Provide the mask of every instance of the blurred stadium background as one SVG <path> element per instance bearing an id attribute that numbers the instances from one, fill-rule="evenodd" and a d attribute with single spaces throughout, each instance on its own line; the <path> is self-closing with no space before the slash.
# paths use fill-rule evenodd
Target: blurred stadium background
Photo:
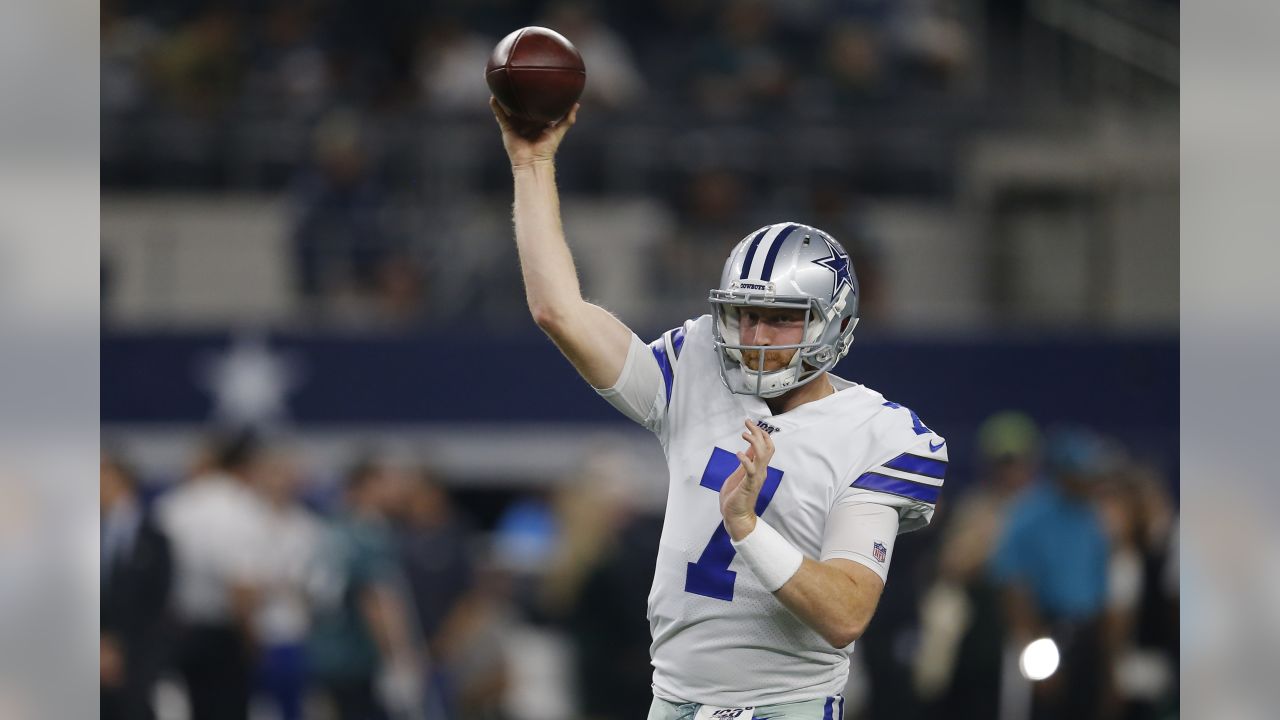
<path id="1" fill-rule="evenodd" d="M 1026 718 L 1032 694 L 1008 653 L 1029 629 L 1003 603 L 1019 577 L 1045 634 L 1060 633 L 1066 693 L 1098 695 L 1096 718 L 1153 718 L 1177 716 L 1178 192 L 1178 4 L 1170 0 L 663 0 L 649 5 L 571 1 L 105 0 L 101 7 L 103 716 L 138 717 L 144 696 L 160 718 L 235 717 L 246 696 L 254 718 L 365 717 L 374 703 L 398 717 L 547 719 L 639 717 L 649 705 L 646 599 L 661 518 L 665 471 L 658 444 L 595 397 L 529 319 L 510 233 L 510 176 L 481 73 L 493 43 L 515 28 L 534 23 L 560 30 L 581 49 L 589 72 L 583 110 L 558 159 L 565 225 L 588 293 L 648 338 L 700 313 L 729 247 L 752 227 L 791 218 L 826 228 L 850 249 L 864 292 L 858 339 L 838 372 L 915 409 L 950 442 L 951 473 L 934 528 L 902 538 L 878 615 L 853 655 L 848 718 Z M 1025 526 L 1026 495 L 1067 475 L 1089 478 L 1081 523 Z M 1037 543 L 1061 555 L 1033 572 L 1016 549 Z M 138 532 L 129 498 L 150 518 Z M 1082 552 L 1099 535 L 1106 557 Z"/>

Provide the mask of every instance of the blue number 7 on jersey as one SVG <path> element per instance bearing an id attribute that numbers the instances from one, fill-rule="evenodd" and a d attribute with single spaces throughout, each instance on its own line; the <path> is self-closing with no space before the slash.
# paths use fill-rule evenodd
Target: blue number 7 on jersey
<path id="1" fill-rule="evenodd" d="M 733 601 L 736 572 L 727 569 L 737 552 L 722 521 L 715 530 L 697 562 L 687 564 L 685 591 L 691 593 L 727 601 Z M 727 478 L 739 468 L 740 464 L 734 453 L 715 447 L 699 484 L 719 494 Z M 762 515 L 779 487 L 784 472 L 769 465 L 755 508 L 757 516 Z"/>

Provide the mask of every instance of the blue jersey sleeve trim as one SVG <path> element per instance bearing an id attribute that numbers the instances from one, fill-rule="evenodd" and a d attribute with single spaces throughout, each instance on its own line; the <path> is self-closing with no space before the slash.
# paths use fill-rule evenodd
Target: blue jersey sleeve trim
<path id="1" fill-rule="evenodd" d="M 649 345 L 662 373 L 666 391 L 665 395 L 668 408 L 671 401 L 671 394 L 674 377 L 674 369 L 668 357 L 665 345 L 665 338 L 660 338 Z"/>
<path id="2" fill-rule="evenodd" d="M 947 466 L 946 461 L 914 455 L 909 453 L 904 453 L 882 464 L 884 467 L 938 479 L 944 479 Z"/>
<path id="3" fill-rule="evenodd" d="M 854 487 L 886 493 L 931 504 L 935 504 L 940 494 L 939 487 L 914 482 L 873 472 L 866 472 L 850 484 Z"/>
<path id="4" fill-rule="evenodd" d="M 650 343 L 649 346 L 658 364 L 663 376 L 666 393 L 666 406 L 670 408 L 674 378 L 675 366 L 680 356 L 686 336 L 685 327 L 681 326 L 664 333 L 656 340 Z"/>

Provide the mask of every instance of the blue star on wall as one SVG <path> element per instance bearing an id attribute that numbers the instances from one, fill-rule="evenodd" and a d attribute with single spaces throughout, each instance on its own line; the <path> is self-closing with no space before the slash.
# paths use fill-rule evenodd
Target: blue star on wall
<path id="1" fill-rule="evenodd" d="M 821 236 L 830 253 L 828 257 L 811 262 L 827 268 L 834 273 L 832 297 L 837 297 L 840 293 L 843 286 L 848 286 L 851 292 L 854 292 L 852 276 L 850 272 L 849 256 L 836 244 L 829 238 Z"/>

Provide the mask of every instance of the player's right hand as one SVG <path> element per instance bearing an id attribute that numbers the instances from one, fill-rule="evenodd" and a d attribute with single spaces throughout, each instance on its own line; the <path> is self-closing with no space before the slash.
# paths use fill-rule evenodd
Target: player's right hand
<path id="1" fill-rule="evenodd" d="M 503 142 L 513 168 L 532 164 L 536 162 L 548 162 L 552 161 L 560 143 L 568 129 L 576 122 L 576 115 L 580 105 L 576 103 L 564 119 L 544 126 L 534 125 L 508 114 L 495 99 L 490 97 L 490 106 L 502 131 Z"/>
<path id="2" fill-rule="evenodd" d="M 774 453 L 774 445 L 770 435 L 748 418 L 744 423 L 746 430 L 741 436 L 749 445 L 744 451 L 736 453 L 741 466 L 727 478 L 720 492 L 720 506 L 726 529 L 734 540 L 740 540 L 754 529 L 756 518 L 755 506 L 768 472 L 768 464 Z"/>

